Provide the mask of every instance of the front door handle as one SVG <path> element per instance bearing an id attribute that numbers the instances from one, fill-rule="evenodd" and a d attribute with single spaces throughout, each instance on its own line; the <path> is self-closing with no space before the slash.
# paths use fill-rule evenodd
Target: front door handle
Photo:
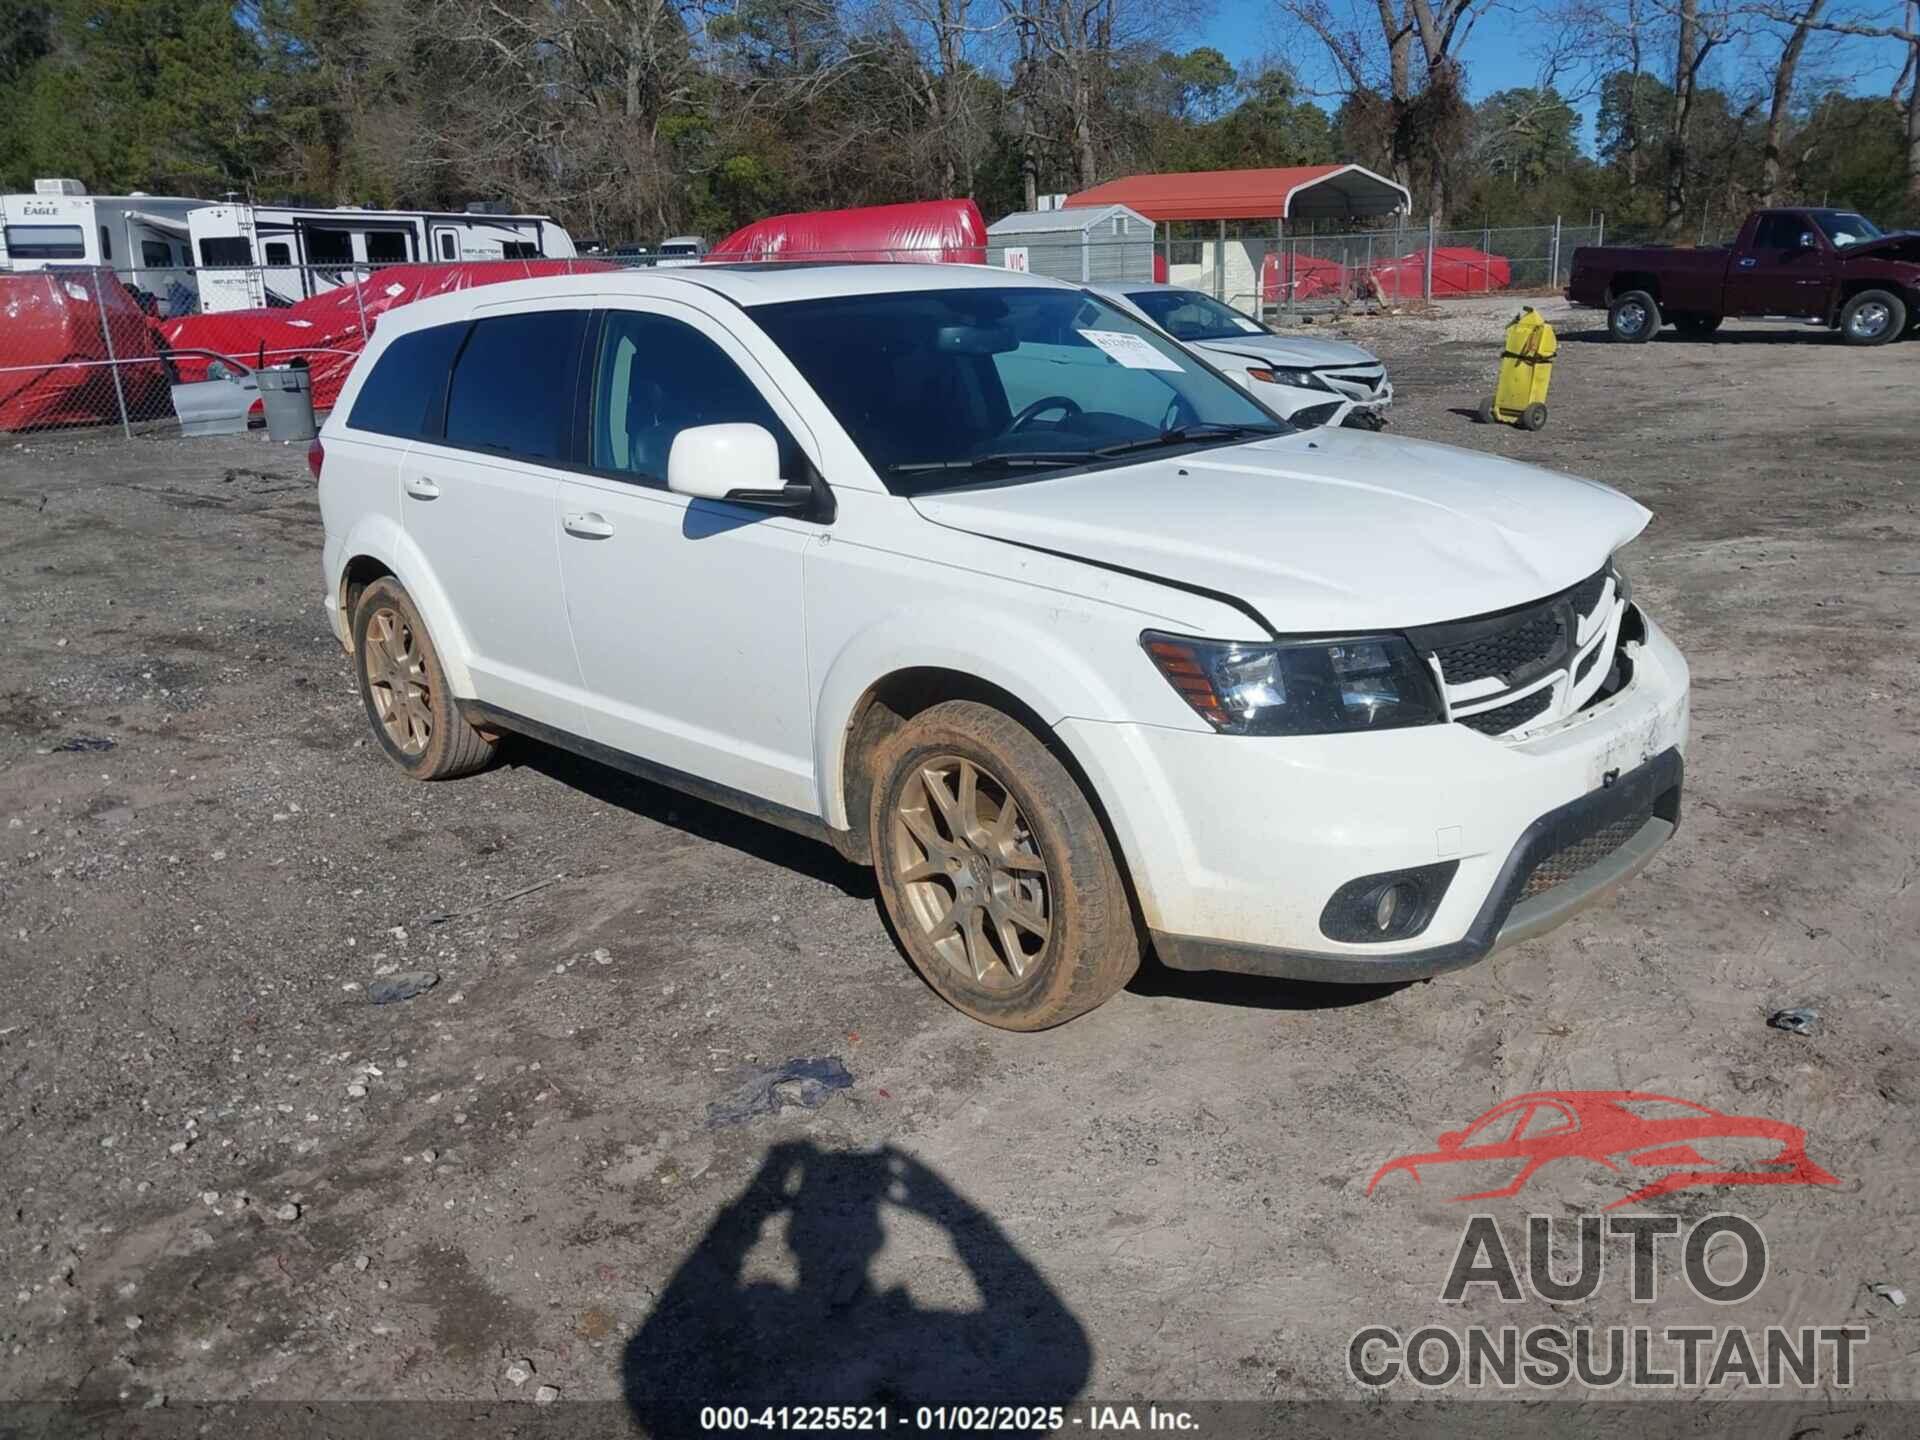
<path id="1" fill-rule="evenodd" d="M 409 476 L 405 482 L 405 489 L 409 495 L 422 500 L 431 500 L 437 498 L 441 492 L 435 480 L 422 476 Z"/>
<path id="2" fill-rule="evenodd" d="M 600 539 L 611 537 L 614 533 L 614 527 L 598 512 L 568 513 L 563 516 L 563 527 L 568 533 L 581 538 Z"/>
<path id="3" fill-rule="evenodd" d="M 1743 257 L 1738 261 L 1740 268 L 1754 268 L 1758 263 L 1756 257 Z"/>

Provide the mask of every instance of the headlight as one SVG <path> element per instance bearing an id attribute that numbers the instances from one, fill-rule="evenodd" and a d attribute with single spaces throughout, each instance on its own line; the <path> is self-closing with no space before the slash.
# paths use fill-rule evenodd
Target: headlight
<path id="1" fill-rule="evenodd" d="M 1261 367 L 1248 369 L 1249 376 L 1258 381 L 1333 393 L 1330 387 L 1314 372 L 1305 369 Z"/>
<path id="2" fill-rule="evenodd" d="M 1296 735 L 1384 729 L 1440 722 L 1444 716 L 1430 675 L 1404 638 L 1392 635 L 1264 644 L 1211 641 L 1148 631 L 1140 637 L 1148 656 L 1180 696 L 1217 731 L 1246 735 Z"/>

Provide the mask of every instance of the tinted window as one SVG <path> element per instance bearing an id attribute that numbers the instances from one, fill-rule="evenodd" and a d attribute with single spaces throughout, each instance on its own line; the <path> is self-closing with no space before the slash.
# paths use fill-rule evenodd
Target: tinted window
<path id="1" fill-rule="evenodd" d="M 207 266 L 240 266 L 253 264 L 253 258 L 249 242 L 243 237 L 211 237 L 201 239 L 198 244 L 201 265 Z"/>
<path id="2" fill-rule="evenodd" d="M 288 242 L 268 242 L 265 248 L 266 261 L 271 264 L 284 265 L 291 263 L 291 250 Z"/>
<path id="3" fill-rule="evenodd" d="M 745 422 L 765 426 L 780 441 L 782 476 L 800 477 L 798 448 L 757 387 L 713 341 L 679 320 L 628 311 L 608 312 L 594 371 L 594 414 L 591 428 L 590 463 L 594 469 L 630 474 L 664 482 L 672 442 L 681 430 L 698 425 Z"/>
<path id="4" fill-rule="evenodd" d="M 147 266 L 166 266 L 172 263 L 173 257 L 168 243 L 149 240 L 141 241 L 142 263 Z"/>
<path id="5" fill-rule="evenodd" d="M 1753 247 L 1758 250 L 1785 250 L 1797 248 L 1800 236 L 1810 228 L 1803 216 L 1788 214 L 1770 214 L 1762 217 L 1757 227 Z"/>
<path id="6" fill-rule="evenodd" d="M 103 261 L 110 263 L 113 259 L 113 251 L 111 237 L 108 227 L 103 225 L 98 227 Z"/>
<path id="7" fill-rule="evenodd" d="M 366 252 L 368 261 L 378 263 L 401 262 L 410 259 L 410 246 L 405 232 L 391 231 L 370 231 L 366 237 Z"/>
<path id="8" fill-rule="evenodd" d="M 558 460 L 567 457 L 573 416 L 578 348 L 587 313 L 583 310 L 547 310 L 494 316 L 478 320 L 456 366 L 448 400 L 446 439 L 452 445 L 501 451 L 531 460 Z"/>
<path id="9" fill-rule="evenodd" d="M 507 241 L 503 243 L 503 257 L 509 259 L 526 259 L 537 258 L 539 254 L 538 246 L 530 242 Z"/>
<path id="10" fill-rule="evenodd" d="M 442 232 L 439 236 L 439 250 L 441 258 L 447 260 L 452 260 L 456 258 L 456 243 L 455 236 L 449 232 Z"/>
<path id="11" fill-rule="evenodd" d="M 6 247 L 18 259 L 85 259 L 83 232 L 78 225 L 7 225 L 5 229 Z"/>
<path id="12" fill-rule="evenodd" d="M 354 429 L 410 438 L 423 436 L 429 412 L 444 395 L 448 371 L 468 326 L 465 321 L 411 332 L 397 338 L 382 353 L 356 399 L 348 423 Z"/>

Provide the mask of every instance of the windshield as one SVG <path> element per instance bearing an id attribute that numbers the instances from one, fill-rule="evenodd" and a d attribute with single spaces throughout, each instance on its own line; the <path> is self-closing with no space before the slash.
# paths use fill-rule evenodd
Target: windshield
<path id="1" fill-rule="evenodd" d="M 1272 333 L 1267 327 L 1220 301 L 1196 291 L 1168 289 L 1127 292 L 1127 298 L 1164 330 L 1183 342 L 1217 340 Z"/>
<path id="2" fill-rule="evenodd" d="M 1812 216 L 1830 241 L 1837 247 L 1843 248 L 1848 245 L 1881 238 L 1883 233 L 1873 222 L 1854 212 L 1816 211 Z"/>
<path id="3" fill-rule="evenodd" d="M 1231 443 L 1290 429 L 1240 390 L 1144 324 L 1084 292 L 1035 286 L 865 294 L 753 307 L 752 317 L 796 365 L 894 494 L 911 494 L 1124 462 L 1158 450 Z"/>

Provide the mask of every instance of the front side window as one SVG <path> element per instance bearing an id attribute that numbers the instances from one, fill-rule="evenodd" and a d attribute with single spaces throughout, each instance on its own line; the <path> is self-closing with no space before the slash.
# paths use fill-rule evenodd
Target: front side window
<path id="1" fill-rule="evenodd" d="M 758 388 L 712 340 L 678 319 L 617 309 L 606 315 L 594 371 L 594 396 L 589 461 L 592 469 L 663 483 L 674 438 L 685 428 L 722 423 L 753 423 L 767 428 L 780 443 L 782 475 L 799 479 L 799 449 Z"/>
<path id="2" fill-rule="evenodd" d="M 82 227 L 75 225 L 7 225 L 4 232 L 8 251 L 17 259 L 86 259 Z"/>
<path id="3" fill-rule="evenodd" d="M 405 438 L 423 438 L 437 428 L 435 412 L 445 399 L 449 369 L 470 325 L 463 321 L 413 331 L 397 337 L 382 353 L 357 396 L 348 423 L 354 429 Z"/>
<path id="4" fill-rule="evenodd" d="M 894 493 L 909 494 L 1130 462 L 1156 449 L 1233 443 L 1289 429 L 1245 393 L 1155 331 L 1117 308 L 1082 291 L 1037 286 L 945 290 L 845 296 L 754 307 L 749 313 L 796 366 Z"/>
<path id="5" fill-rule="evenodd" d="M 567 309 L 493 315 L 477 320 L 456 364 L 448 393 L 445 438 L 449 445 L 500 452 L 532 461 L 558 461 L 567 457 L 572 426 L 578 353 L 588 311 Z"/>
<path id="6" fill-rule="evenodd" d="M 1198 291 L 1169 289 L 1128 292 L 1128 299 L 1163 329 L 1183 342 L 1241 338 L 1271 333 L 1265 326 L 1227 305 Z"/>
<path id="7" fill-rule="evenodd" d="M 1754 248 L 1758 250 L 1789 250 L 1798 248 L 1801 235 L 1806 232 L 1807 226 L 1803 217 L 1791 214 L 1771 214 L 1762 217 L 1756 230 Z"/>

